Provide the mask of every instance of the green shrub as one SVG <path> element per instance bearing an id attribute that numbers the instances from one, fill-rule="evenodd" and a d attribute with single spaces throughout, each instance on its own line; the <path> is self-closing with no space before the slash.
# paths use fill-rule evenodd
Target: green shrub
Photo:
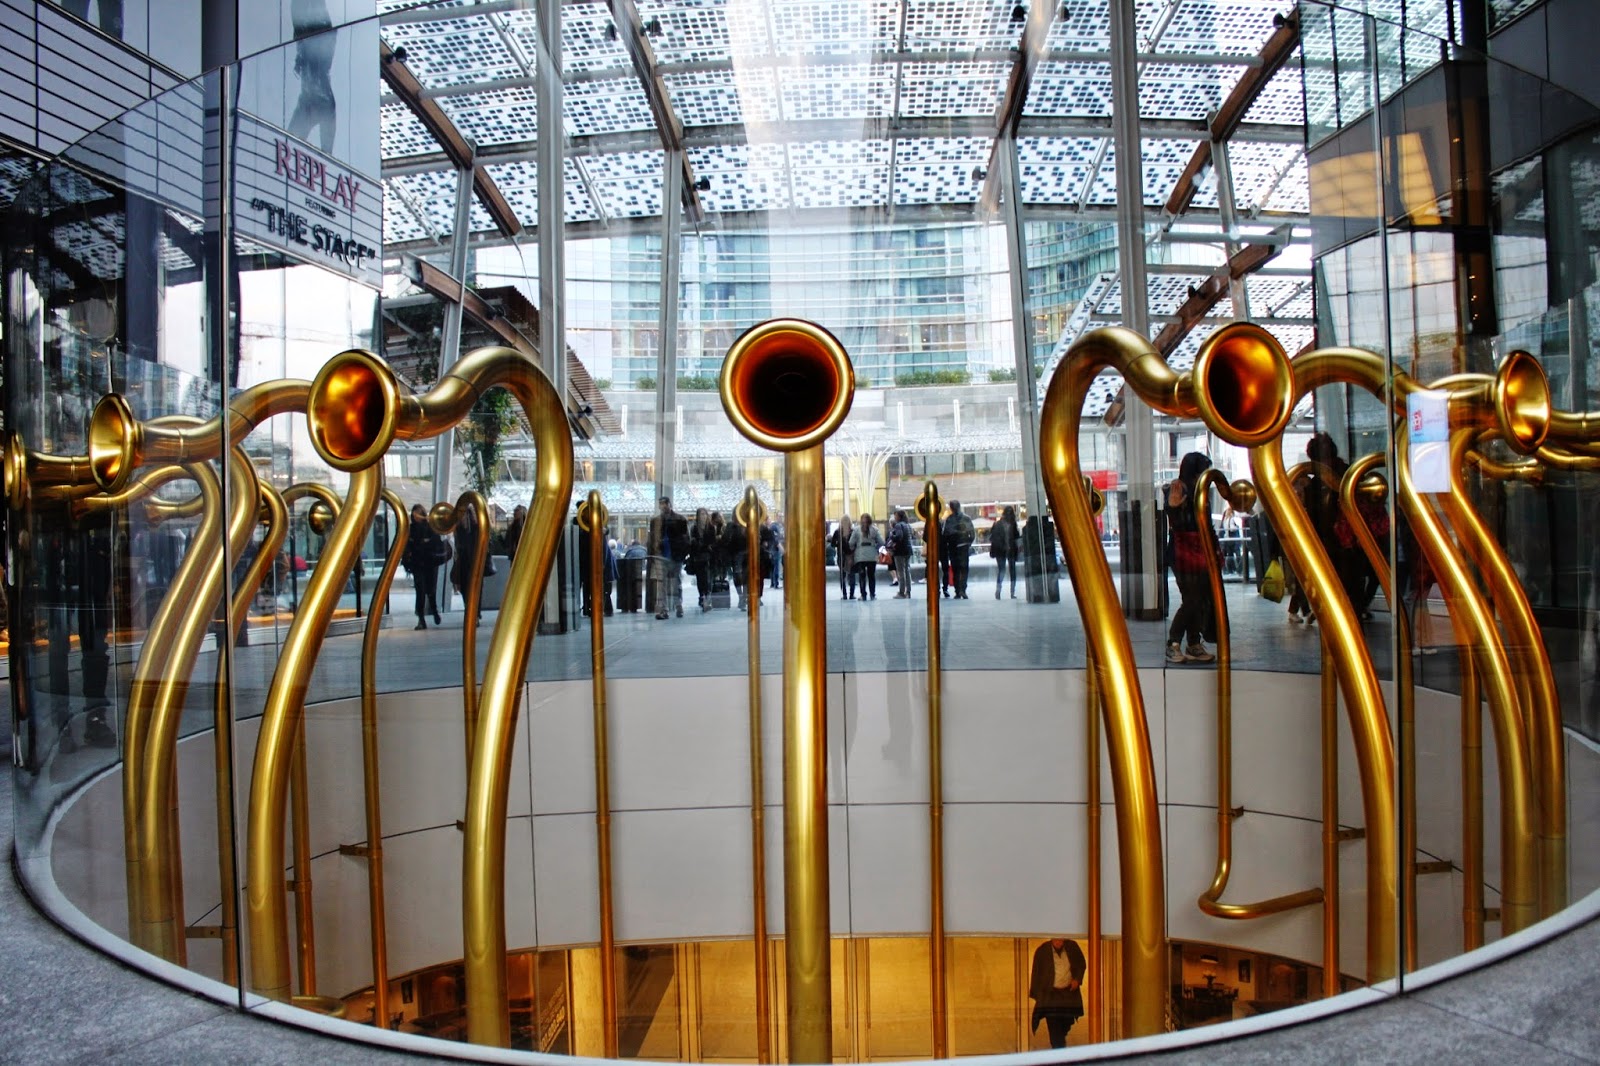
<path id="1" fill-rule="evenodd" d="M 1014 368 L 1000 368 L 988 370 L 988 380 L 992 383 L 1014 382 L 1016 379 L 1016 372 Z"/>
<path id="2" fill-rule="evenodd" d="M 636 389 L 648 391 L 656 388 L 657 383 L 655 377 L 646 375 L 635 379 L 634 386 Z"/>
<path id="3" fill-rule="evenodd" d="M 609 378 L 597 378 L 593 380 L 596 388 L 602 390 L 608 390 L 612 388 L 612 380 Z"/>

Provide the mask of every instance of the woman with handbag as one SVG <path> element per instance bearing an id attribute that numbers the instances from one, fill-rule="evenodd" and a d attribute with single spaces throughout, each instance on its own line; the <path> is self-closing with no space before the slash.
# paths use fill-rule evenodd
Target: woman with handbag
<path id="1" fill-rule="evenodd" d="M 876 569 L 879 562 L 879 552 L 884 546 L 884 540 L 870 513 L 863 512 L 860 517 L 859 524 L 850 537 L 851 553 L 857 575 L 856 579 L 862 600 L 875 599 Z"/>
<path id="2" fill-rule="evenodd" d="M 1194 505 L 1197 479 L 1212 465 L 1208 457 L 1199 452 L 1190 452 L 1181 459 L 1178 478 L 1168 485 L 1166 500 L 1168 539 L 1167 552 L 1182 601 L 1171 622 L 1165 659 L 1171 663 L 1212 662 L 1216 656 L 1202 643 L 1211 608 L 1206 541 L 1199 527 Z"/>

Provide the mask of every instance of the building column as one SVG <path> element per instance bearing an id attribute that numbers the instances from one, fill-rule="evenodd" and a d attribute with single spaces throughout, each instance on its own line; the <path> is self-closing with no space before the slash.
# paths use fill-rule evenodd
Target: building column
<path id="1" fill-rule="evenodd" d="M 473 196 L 473 169 L 465 166 L 457 171 L 458 181 L 450 251 L 449 274 L 458 286 L 454 299 L 445 303 L 437 374 L 441 376 L 460 356 L 463 311 L 470 231 L 470 215 Z M 451 502 L 454 427 L 435 437 L 432 493 L 434 502 Z M 448 609 L 451 593 L 447 583 L 444 593 Z"/>
<path id="2" fill-rule="evenodd" d="M 1002 212 L 1006 231 L 1010 282 L 1016 398 L 1015 413 L 1021 439 L 1024 498 L 1029 516 L 1044 515 L 1048 508 L 1039 471 L 1039 396 L 1032 354 L 1024 221 L 1015 138 L 1008 132 L 997 146 L 995 160 L 1001 169 L 998 178 Z"/>
<path id="3" fill-rule="evenodd" d="M 1138 104 L 1138 73 L 1135 0 L 1113 0 L 1110 6 L 1110 40 L 1113 101 L 1113 130 L 1117 164 L 1118 246 L 1123 325 L 1148 338 L 1150 334 L 1147 301 L 1147 278 L 1143 191 L 1142 150 Z M 1135 619 L 1150 620 L 1164 617 L 1164 572 L 1158 527 L 1158 509 L 1154 479 L 1154 417 L 1152 409 L 1129 390 L 1125 390 L 1126 418 L 1124 431 L 1127 481 L 1121 516 L 1124 579 L 1122 586 L 1124 613 Z"/>
<path id="4" fill-rule="evenodd" d="M 1230 263 L 1240 249 L 1235 189 L 1232 177 L 1229 144 L 1225 141 L 1212 141 L 1211 151 L 1218 192 L 1219 210 L 1224 231 L 1226 256 Z M 1249 320 L 1250 312 L 1245 277 L 1233 277 L 1230 269 L 1229 290 L 1233 317 L 1238 320 Z"/>
<path id="5" fill-rule="evenodd" d="M 656 377 L 657 381 L 654 461 L 656 498 L 674 495 L 676 444 L 678 437 L 678 409 L 676 401 L 678 311 L 678 292 L 681 267 L 682 191 L 683 179 L 682 150 L 669 148 L 665 156 L 662 195 L 662 216 L 661 290 Z"/>

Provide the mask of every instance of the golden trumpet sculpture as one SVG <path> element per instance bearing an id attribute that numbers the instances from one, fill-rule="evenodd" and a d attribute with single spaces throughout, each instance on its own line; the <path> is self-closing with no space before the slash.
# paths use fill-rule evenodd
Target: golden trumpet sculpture
<path id="1" fill-rule="evenodd" d="M 747 655 L 751 796 L 753 940 L 758 1063 L 772 1063 L 772 1015 L 770 985 L 770 948 L 767 919 L 764 771 L 760 654 L 761 645 L 759 599 L 747 604 Z M 759 525 L 767 516 L 754 485 L 748 485 L 735 511 L 735 518 L 746 531 L 747 573 L 746 589 L 760 588 Z"/>
<path id="2" fill-rule="evenodd" d="M 1148 727 L 1131 644 L 1106 559 L 1095 529 L 1078 453 L 1082 408 L 1090 383 L 1105 368 L 1115 369 L 1141 398 L 1161 412 L 1178 417 L 1200 417 L 1223 439 L 1246 447 L 1276 440 L 1291 412 L 1288 362 L 1280 348 L 1212 344 L 1203 348 L 1191 373 L 1176 374 L 1146 338 L 1123 328 L 1105 328 L 1087 334 L 1072 345 L 1050 382 L 1041 414 L 1041 467 L 1084 623 L 1103 708 L 1115 799 L 1122 878 L 1123 965 L 1122 988 L 1125 1031 L 1133 1037 L 1164 1031 L 1169 981 L 1159 811 Z"/>
<path id="3" fill-rule="evenodd" d="M 479 715 L 469 771 L 463 854 L 463 922 L 468 1040 L 506 1047 L 511 1037 L 505 966 L 505 826 L 515 722 L 543 592 L 551 572 L 568 505 L 573 473 L 571 434 L 564 405 L 542 370 L 527 356 L 508 348 L 487 346 L 468 353 L 449 368 L 424 396 L 404 395 L 391 369 L 371 353 L 353 349 L 337 356 L 320 370 L 307 403 L 310 434 L 318 453 L 335 468 L 353 473 L 341 529 L 354 509 L 358 485 L 364 512 L 370 516 L 377 477 L 374 468 L 394 440 L 419 440 L 439 435 L 466 416 L 483 392 L 502 386 L 516 397 L 533 431 L 538 459 L 535 490 L 523 538 L 511 566 L 490 646 L 479 696 Z M 260 900 L 260 945 L 252 938 L 258 990 L 281 997 L 288 981 L 280 895 Z M 252 795 L 252 851 L 252 870 L 282 870 L 282 798 L 275 787 L 263 786 L 260 796 Z M 263 720 L 257 783 L 274 776 L 283 753 L 269 746 L 269 737 L 280 738 L 295 704 L 285 696 Z M 280 662 L 284 690 L 304 687 L 317 641 L 297 640 L 293 627 Z M 329 539 L 343 551 L 340 527 Z"/>
<path id="4" fill-rule="evenodd" d="M 786 969 L 789 1057 L 792 1062 L 822 1063 L 832 1061 L 832 1023 L 827 805 L 825 567 L 821 530 L 825 528 L 823 444 L 848 414 L 854 394 L 854 371 L 844 347 L 821 326 L 800 320 L 776 319 L 752 327 L 734 341 L 723 363 L 719 391 L 726 413 L 742 435 L 762 447 L 785 452 L 785 521 L 790 533 L 784 612 L 784 846 Z"/>

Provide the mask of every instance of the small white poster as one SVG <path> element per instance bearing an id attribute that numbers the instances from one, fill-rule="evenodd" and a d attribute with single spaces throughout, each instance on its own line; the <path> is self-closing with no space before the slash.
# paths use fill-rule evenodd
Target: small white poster
<path id="1" fill-rule="evenodd" d="M 1407 415 L 1409 434 L 1408 456 L 1413 484 L 1417 491 L 1427 493 L 1447 492 L 1450 488 L 1448 402 L 1450 392 L 1443 390 L 1420 390 L 1407 397 Z"/>

